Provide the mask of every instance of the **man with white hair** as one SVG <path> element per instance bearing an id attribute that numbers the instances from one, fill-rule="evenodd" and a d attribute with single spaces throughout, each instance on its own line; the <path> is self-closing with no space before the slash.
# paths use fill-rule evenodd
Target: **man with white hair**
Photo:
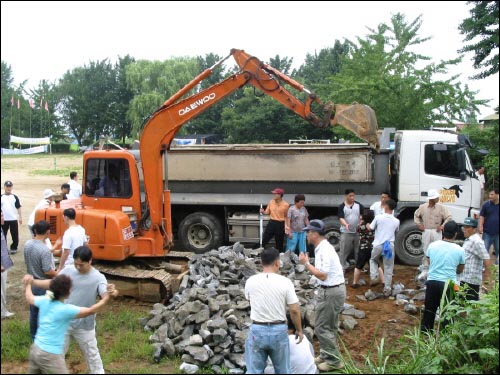
<path id="1" fill-rule="evenodd" d="M 442 233 L 444 224 L 453 219 L 447 208 L 438 202 L 440 197 L 439 192 L 435 189 L 430 189 L 428 192 L 428 202 L 421 205 L 419 207 L 414 214 L 414 221 L 417 226 L 422 232 L 423 257 L 422 260 L 422 272 L 418 278 L 421 279 L 426 279 L 429 265 L 429 261 L 427 255 L 427 249 L 430 243 L 442 239 Z"/>
<path id="2" fill-rule="evenodd" d="M 33 226 L 35 222 L 35 215 L 37 210 L 43 208 L 49 207 L 53 200 L 53 196 L 56 194 L 50 189 L 45 189 L 43 193 L 43 199 L 37 203 L 37 204 L 31 213 L 29 217 L 28 223 L 28 227 L 32 235 L 34 237 Z"/>

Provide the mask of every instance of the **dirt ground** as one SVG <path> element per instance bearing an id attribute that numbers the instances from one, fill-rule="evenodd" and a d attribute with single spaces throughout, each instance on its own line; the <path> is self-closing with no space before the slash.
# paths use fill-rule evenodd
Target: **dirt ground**
<path id="1" fill-rule="evenodd" d="M 81 172 L 82 160 L 80 156 L 43 155 L 45 156 L 25 156 L 21 158 L 3 157 L 1 161 L 2 181 L 11 180 L 14 184 L 13 193 L 19 196 L 22 206 L 23 223 L 20 230 L 20 244 L 18 253 L 12 257 L 15 265 L 9 272 L 7 293 L 9 309 L 19 317 L 28 319 L 29 312 L 23 296 L 21 279 L 25 272 L 23 253 L 23 243 L 29 239 L 29 232 L 27 226 L 28 217 L 38 201 L 42 199 L 43 189 L 50 188 L 56 192 L 60 192 L 60 185 L 69 180 L 69 172 L 65 175 L 43 175 L 34 173 L 35 170 L 47 170 L 56 168 L 64 170 L 75 170 Z M 373 301 L 363 302 L 356 299 L 356 295 L 364 294 L 370 287 L 364 286 L 354 290 L 350 286 L 353 274 L 351 269 L 346 275 L 349 281 L 347 303 L 352 304 L 358 309 L 366 312 L 366 318 L 357 320 L 359 324 L 350 332 L 346 331 L 341 337 L 354 360 L 360 364 L 364 363 L 366 356 L 375 350 L 374 343 L 379 341 L 383 336 L 387 346 L 396 341 L 410 329 L 419 324 L 420 315 L 413 316 L 404 312 L 402 306 L 396 306 L 393 299 L 377 299 Z M 393 279 L 394 283 L 400 282 L 407 288 L 416 289 L 416 284 L 414 280 L 416 271 L 415 267 L 396 265 Z M 146 314 L 152 309 L 150 305 L 123 298 L 117 301 L 113 302 L 112 309 L 131 309 L 142 311 Z M 1 373 L 21 373 L 27 371 L 27 363 L 11 363 L 1 360 Z M 85 370 L 85 364 L 69 363 L 70 371 L 77 373 Z M 376 286 L 373 291 L 382 292 L 382 286 Z M 10 233 L 7 238 L 9 246 L 11 242 Z M 363 278 L 368 281 L 368 275 L 364 274 Z M 108 372 L 112 372 L 112 368 L 107 368 Z M 145 359 L 145 366 L 149 359 Z"/>

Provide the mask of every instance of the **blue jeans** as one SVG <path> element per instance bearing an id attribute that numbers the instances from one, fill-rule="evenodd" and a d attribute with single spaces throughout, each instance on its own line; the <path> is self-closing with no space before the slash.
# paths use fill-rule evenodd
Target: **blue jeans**
<path id="1" fill-rule="evenodd" d="M 499 254 L 499 234 L 493 235 L 488 234 L 484 232 L 482 237 L 487 251 L 489 253 L 490 248 L 493 243 L 494 249 L 494 253 L 497 258 L 498 258 Z"/>
<path id="2" fill-rule="evenodd" d="M 32 339 L 32 341 L 34 341 L 38 326 L 38 317 L 39 309 L 33 305 L 30 305 L 30 321 L 29 319 L 30 327 L 30 332 Z M 45 295 L 46 291 L 45 289 L 42 289 L 32 285 L 32 292 L 34 296 L 41 296 Z"/>
<path id="3" fill-rule="evenodd" d="M 298 244 L 299 252 L 300 253 L 305 253 L 306 251 L 306 232 L 293 232 L 292 234 L 292 238 L 287 237 L 287 250 L 291 250 L 289 251 L 295 252 Z"/>
<path id="4" fill-rule="evenodd" d="M 289 343 L 287 328 L 287 324 L 273 325 L 260 325 L 252 324 L 249 331 L 245 346 L 246 374 L 260 374 L 264 373 L 268 356 L 270 357 L 276 374 L 291 374 Z"/>

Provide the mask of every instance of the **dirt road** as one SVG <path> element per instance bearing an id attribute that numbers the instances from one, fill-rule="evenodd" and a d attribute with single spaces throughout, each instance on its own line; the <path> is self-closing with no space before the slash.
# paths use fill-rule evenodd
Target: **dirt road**
<path id="1" fill-rule="evenodd" d="M 64 156 L 60 155 L 36 155 L 38 156 L 1 157 L 2 183 L 6 180 L 12 180 L 14 185 L 13 192 L 20 197 L 23 208 L 23 224 L 20 231 L 20 245 L 18 253 L 13 256 L 15 266 L 9 271 L 8 294 L 8 303 L 10 310 L 20 317 L 27 319 L 29 315 L 22 291 L 21 279 L 25 272 L 23 253 L 23 245 L 29 238 L 27 223 L 29 215 L 38 201 L 42 199 L 42 191 L 48 187 L 59 193 L 61 184 L 69 181 L 69 172 L 73 170 L 78 171 L 81 175 L 82 167 L 82 159 L 81 155 Z M 402 306 L 397 306 L 392 299 L 379 299 L 367 302 L 359 301 L 355 296 L 360 295 L 367 291 L 368 285 L 353 290 L 350 286 L 352 282 L 352 270 L 346 274 L 349 281 L 347 303 L 353 304 L 357 309 L 365 311 L 367 318 L 357 320 L 359 324 L 354 330 L 343 334 L 342 338 L 351 355 L 356 362 L 363 363 L 367 354 L 374 349 L 373 344 L 384 337 L 387 345 L 397 341 L 406 331 L 418 325 L 420 317 L 410 315 L 404 312 Z M 400 282 L 407 288 L 417 288 L 414 279 L 416 271 L 414 267 L 395 265 L 394 283 Z M 150 311 L 150 306 L 139 305 L 124 298 L 120 303 L 121 308 L 128 309 L 132 308 L 144 310 L 145 315 Z M 23 370 L 18 367 L 14 369 L 2 360 L 1 373 L 15 373 Z M 377 286 L 373 290 L 381 292 L 383 286 Z M 10 245 L 10 233 L 7 241 Z M 368 280 L 366 273 L 363 277 Z"/>

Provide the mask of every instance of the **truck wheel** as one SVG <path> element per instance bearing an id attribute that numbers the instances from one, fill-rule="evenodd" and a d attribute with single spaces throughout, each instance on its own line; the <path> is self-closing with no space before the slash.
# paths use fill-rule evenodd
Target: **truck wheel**
<path id="1" fill-rule="evenodd" d="M 180 241 L 184 249 L 199 254 L 207 252 L 213 249 L 216 249 L 222 245 L 223 235 L 222 226 L 217 218 L 211 214 L 201 212 L 197 212 L 188 215 L 181 221 L 178 232 Z"/>
<path id="2" fill-rule="evenodd" d="M 327 217 L 321 220 L 325 223 L 325 233 L 324 235 L 327 240 L 334 246 L 337 252 L 339 251 L 340 247 L 339 248 L 340 238 L 340 221 L 335 217 Z"/>
<path id="3" fill-rule="evenodd" d="M 395 251 L 400 262 L 406 265 L 416 266 L 420 265 L 423 257 L 422 238 L 422 233 L 414 223 L 409 221 L 402 224 L 396 235 L 395 242 Z"/>

